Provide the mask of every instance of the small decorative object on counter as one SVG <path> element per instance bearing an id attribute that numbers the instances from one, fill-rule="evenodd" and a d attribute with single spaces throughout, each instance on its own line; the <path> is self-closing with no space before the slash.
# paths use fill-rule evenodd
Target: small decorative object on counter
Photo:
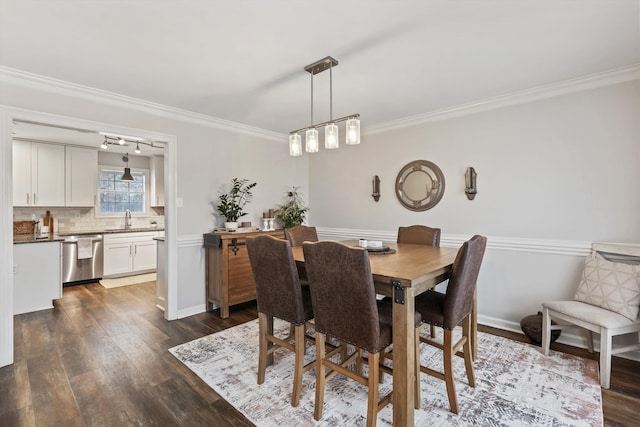
<path id="1" fill-rule="evenodd" d="M 247 214 L 243 209 L 252 199 L 252 189 L 258 184 L 254 182 L 250 183 L 248 179 L 243 179 L 232 178 L 230 190 L 222 189 L 223 193 L 219 195 L 216 207 L 217 211 L 225 218 L 225 227 L 229 230 L 233 230 L 238 228 L 238 219 Z"/>
<path id="2" fill-rule="evenodd" d="M 153 220 L 151 220 L 150 223 L 150 227 L 152 228 L 156 228 L 157 226 L 157 221 Z"/>

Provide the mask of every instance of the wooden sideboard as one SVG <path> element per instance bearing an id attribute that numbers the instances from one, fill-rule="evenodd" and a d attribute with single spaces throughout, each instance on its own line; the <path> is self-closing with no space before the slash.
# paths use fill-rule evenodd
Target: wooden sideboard
<path id="1" fill-rule="evenodd" d="M 253 300 L 256 298 L 255 285 L 246 246 L 246 238 L 262 235 L 270 235 L 280 238 L 284 238 L 283 229 L 274 231 L 230 232 L 215 232 L 204 234 L 204 242 L 206 262 L 206 301 L 207 311 L 211 310 L 211 304 L 217 304 L 220 308 L 220 316 L 226 319 L 229 315 L 229 306 Z"/>

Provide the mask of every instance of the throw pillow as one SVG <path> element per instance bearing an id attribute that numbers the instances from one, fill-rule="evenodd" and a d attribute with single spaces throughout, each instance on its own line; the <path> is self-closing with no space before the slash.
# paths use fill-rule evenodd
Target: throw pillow
<path id="1" fill-rule="evenodd" d="M 581 281 L 575 294 L 574 299 L 615 312 L 635 321 L 640 310 L 640 267 L 636 265 L 609 261 L 596 252 L 595 256 L 591 256 L 586 259 Z"/>

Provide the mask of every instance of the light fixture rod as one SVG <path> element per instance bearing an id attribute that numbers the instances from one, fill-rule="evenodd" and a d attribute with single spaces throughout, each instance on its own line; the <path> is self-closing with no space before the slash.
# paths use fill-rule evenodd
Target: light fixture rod
<path id="1" fill-rule="evenodd" d="M 311 117 L 310 124 L 313 125 L 313 114 L 314 98 L 313 93 L 314 95 L 313 84 L 313 76 L 314 74 L 312 72 L 311 77 Z"/>
<path id="2" fill-rule="evenodd" d="M 333 117 L 332 110 L 332 67 L 332 63 L 330 63 L 329 72 L 330 70 L 330 120 L 331 122 Z"/>
<path id="3" fill-rule="evenodd" d="M 327 125 L 331 123 L 338 123 L 354 118 L 359 118 L 361 114 L 355 114 L 346 116 L 333 120 L 331 120 L 316 124 L 306 127 L 291 131 L 290 134 L 303 132 L 304 131 L 314 128 L 318 128 Z"/>

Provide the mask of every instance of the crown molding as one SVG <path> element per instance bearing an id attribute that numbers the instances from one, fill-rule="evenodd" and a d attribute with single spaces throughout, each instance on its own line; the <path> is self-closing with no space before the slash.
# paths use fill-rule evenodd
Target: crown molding
<path id="1" fill-rule="evenodd" d="M 218 118 L 136 98 L 48 77 L 7 67 L 0 66 L 0 81 L 3 81 L 32 89 L 38 89 L 63 95 L 72 96 L 95 102 L 108 103 L 116 107 L 133 109 L 155 115 L 188 122 L 195 124 L 244 134 L 280 142 L 286 141 L 287 135 L 280 133 L 266 130 L 231 121 Z"/>
<path id="2" fill-rule="evenodd" d="M 363 135 L 380 133 L 418 125 L 425 123 L 441 121 L 501 108 L 530 102 L 591 89 L 640 79 L 640 64 L 635 64 L 623 67 L 582 77 L 511 93 L 436 111 L 411 116 L 363 128 Z"/>
<path id="3" fill-rule="evenodd" d="M 258 137 L 282 143 L 286 142 L 288 135 L 247 125 L 144 100 L 23 71 L 7 67 L 0 66 L 0 81 L 4 81 L 28 88 L 37 89 L 69 96 L 73 96 L 96 102 L 109 103 L 120 108 L 133 108 L 139 111 L 196 124 Z M 439 110 L 406 117 L 375 125 L 363 126 L 362 135 L 369 135 L 473 114 L 591 89 L 640 79 L 640 63 L 603 72 L 550 84 Z"/>

